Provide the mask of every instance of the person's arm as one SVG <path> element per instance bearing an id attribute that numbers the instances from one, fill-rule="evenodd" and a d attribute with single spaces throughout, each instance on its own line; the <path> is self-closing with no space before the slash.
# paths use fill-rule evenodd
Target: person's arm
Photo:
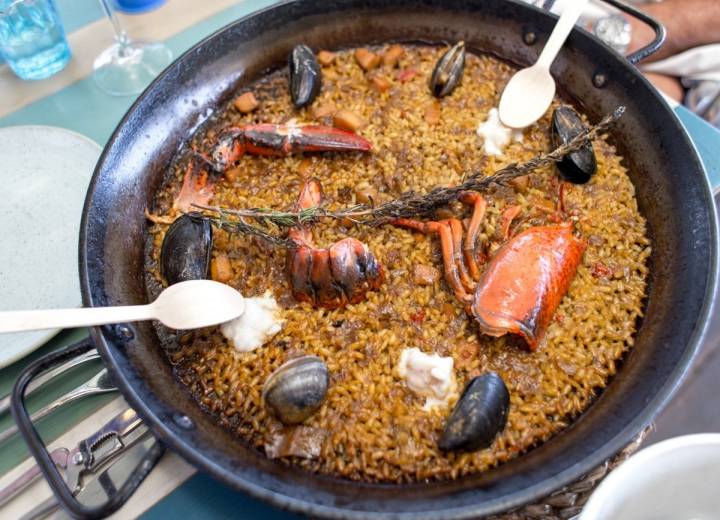
<path id="1" fill-rule="evenodd" d="M 720 42 L 720 0 L 664 0 L 664 2 L 641 5 L 642 9 L 665 26 L 667 30 L 667 40 L 658 52 L 650 57 L 647 61 L 655 61 L 701 45 Z M 631 52 L 649 43 L 654 36 L 653 32 L 648 26 L 636 19 L 627 17 L 632 27 L 632 39 L 629 50 Z"/>

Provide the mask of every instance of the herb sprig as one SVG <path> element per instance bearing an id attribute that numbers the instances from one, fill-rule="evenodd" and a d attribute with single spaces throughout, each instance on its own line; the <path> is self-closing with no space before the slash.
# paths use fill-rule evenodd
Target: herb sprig
<path id="1" fill-rule="evenodd" d="M 588 128 L 566 144 L 560 146 L 550 152 L 539 155 L 521 164 L 513 163 L 506 166 L 489 176 L 483 176 L 483 172 L 479 171 L 467 176 L 463 182 L 455 186 L 447 187 L 438 187 L 425 194 L 409 191 L 392 200 L 379 205 L 361 204 L 336 210 L 331 210 L 324 206 L 316 206 L 296 211 L 279 211 L 266 208 L 234 209 L 205 205 L 193 204 L 194 207 L 205 212 L 205 216 L 218 227 L 227 231 L 259 237 L 276 246 L 291 248 L 295 246 L 291 240 L 277 236 L 282 229 L 316 222 L 322 219 L 348 220 L 361 225 L 378 226 L 399 218 L 423 217 L 432 214 L 436 209 L 453 201 L 464 191 L 487 191 L 492 185 L 502 185 L 544 166 L 561 161 L 565 156 L 577 150 L 597 137 L 622 116 L 626 107 L 620 106 L 606 116 L 597 124 Z M 249 224 L 246 220 L 253 220 L 256 225 Z"/>

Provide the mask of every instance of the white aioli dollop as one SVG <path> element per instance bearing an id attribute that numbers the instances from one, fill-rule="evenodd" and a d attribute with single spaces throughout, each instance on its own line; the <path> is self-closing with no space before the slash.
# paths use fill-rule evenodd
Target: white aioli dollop
<path id="1" fill-rule="evenodd" d="M 276 301 L 268 290 L 262 297 L 245 298 L 245 311 L 240 317 L 222 324 L 221 329 L 222 334 L 232 343 L 235 349 L 241 352 L 253 351 L 266 343 L 281 330 L 284 322 L 280 317 L 280 309 Z"/>
<path id="2" fill-rule="evenodd" d="M 453 358 L 440 356 L 435 354 L 429 355 L 424 353 L 417 348 L 407 348 L 402 351 L 397 369 L 399 375 L 405 380 L 405 384 L 414 392 L 427 398 L 423 409 L 428 410 L 434 407 L 447 405 L 449 398 L 456 392 L 456 383 L 453 368 Z"/>
<path id="3" fill-rule="evenodd" d="M 483 140 L 485 152 L 489 155 L 503 155 L 504 148 L 509 144 L 511 140 L 518 142 L 523 142 L 523 135 L 521 130 L 512 129 L 502 124 L 499 117 L 499 113 L 496 108 L 492 108 L 488 115 L 488 119 L 478 126 L 477 133 Z"/>

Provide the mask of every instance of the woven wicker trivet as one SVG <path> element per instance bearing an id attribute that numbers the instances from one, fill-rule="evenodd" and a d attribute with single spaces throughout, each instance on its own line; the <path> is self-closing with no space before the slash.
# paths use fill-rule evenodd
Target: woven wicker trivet
<path id="1" fill-rule="evenodd" d="M 606 461 L 594 470 L 583 476 L 575 482 L 530 505 L 526 505 L 504 513 L 487 517 L 487 520 L 544 520 L 571 519 L 579 515 L 583 507 L 596 487 L 611 471 L 621 464 L 637 451 L 649 433 L 653 430 L 654 426 L 651 424 L 635 437 L 632 442 L 612 458 Z"/>

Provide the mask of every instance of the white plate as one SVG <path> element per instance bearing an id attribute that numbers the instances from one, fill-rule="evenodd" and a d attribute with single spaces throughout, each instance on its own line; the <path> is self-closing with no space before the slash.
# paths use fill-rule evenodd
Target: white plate
<path id="1" fill-rule="evenodd" d="M 3 199 L 0 205 L 0 286 L 2 290 L 0 310 L 14 310 L 77 307 L 81 306 L 78 266 L 78 248 L 79 228 L 84 200 L 90 179 L 101 150 L 99 145 L 85 136 L 60 128 L 44 126 L 18 126 L 0 128 L 0 183 Z M 58 329 L 24 333 L 0 334 L 0 368 L 6 366 L 36 349 L 57 333 Z"/>
<path id="2" fill-rule="evenodd" d="M 592 494 L 580 516 L 580 520 L 674 520 L 678 519 L 709 520 L 719 518 L 718 482 L 720 482 L 720 433 L 705 433 L 688 435 L 672 438 L 642 449 L 609 474 Z"/>

